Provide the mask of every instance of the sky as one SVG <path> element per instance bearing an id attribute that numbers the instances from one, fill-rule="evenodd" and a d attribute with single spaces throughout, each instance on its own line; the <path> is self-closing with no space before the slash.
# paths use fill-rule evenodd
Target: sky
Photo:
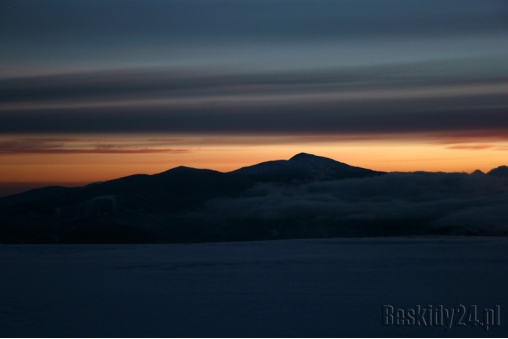
<path id="1" fill-rule="evenodd" d="M 26 187 L 49 183 L 79 184 L 106 180 L 136 173 L 157 173 L 180 165 L 226 171 L 268 160 L 287 159 L 299 152 L 313 153 L 357 166 L 386 171 L 418 171 L 471 172 L 476 169 L 486 171 L 508 162 L 508 1 L 504 0 L 235 0 L 74 0 L 19 1 L 0 0 L 0 183 Z"/>

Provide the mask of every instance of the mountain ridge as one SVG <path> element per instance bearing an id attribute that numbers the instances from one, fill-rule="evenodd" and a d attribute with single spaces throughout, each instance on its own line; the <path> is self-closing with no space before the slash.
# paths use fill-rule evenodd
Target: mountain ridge
<path id="1" fill-rule="evenodd" d="M 508 216 L 503 209 L 508 199 L 508 178 L 506 166 L 501 166 L 485 174 L 448 173 L 432 172 L 386 173 L 349 165 L 327 158 L 299 152 L 287 160 L 271 160 L 227 172 L 179 166 L 157 174 L 137 174 L 79 187 L 46 187 L 0 198 L 0 243 L 115 243 L 233 241 L 278 239 L 282 238 L 446 234 L 477 235 L 486 225 L 486 218 L 490 218 L 489 229 L 497 234 L 508 233 Z"/>
<path id="2" fill-rule="evenodd" d="M 181 165 L 159 173 L 151 174 L 135 174 L 100 182 L 96 182 L 79 187 L 52 186 L 30 189 L 26 191 L 6 196 L 0 198 L 0 207 L 9 204 L 20 203 L 41 198 L 47 198 L 57 194 L 66 193 L 83 189 L 97 189 L 97 187 L 110 186 L 114 183 L 138 180 L 142 181 L 174 175 L 192 176 L 199 174 L 233 175 L 247 178 L 257 182 L 267 182 L 287 184 L 293 182 L 297 184 L 313 181 L 339 180 L 349 178 L 359 178 L 386 174 L 390 172 L 377 171 L 349 165 L 330 158 L 315 155 L 303 152 L 296 154 L 287 160 L 271 160 L 243 167 L 232 171 L 226 172 L 203 168 L 197 168 Z M 502 165 L 484 173 L 478 169 L 472 173 L 476 175 L 481 174 L 500 177 L 508 177 L 508 166 Z M 417 171 L 409 173 L 418 173 L 422 171 Z"/>
<path id="3" fill-rule="evenodd" d="M 203 174 L 214 175 L 212 173 L 229 175 L 227 174 L 232 174 L 249 178 L 252 177 L 251 172 L 252 169 L 262 167 L 264 174 L 262 182 L 288 183 L 294 180 L 297 181 L 304 179 L 308 181 L 313 179 L 320 180 L 326 180 L 341 179 L 349 177 L 346 172 L 336 176 L 330 175 L 320 178 L 318 174 L 323 168 L 321 167 L 310 170 L 309 166 L 316 166 L 324 163 L 333 164 L 344 169 L 348 168 L 362 170 L 362 174 L 384 174 L 385 172 L 374 171 L 353 166 L 348 165 L 330 158 L 322 157 L 306 153 L 299 153 L 287 160 L 272 160 L 244 167 L 228 172 L 222 172 L 210 169 L 200 168 L 196 168 L 185 166 L 178 166 L 159 173 L 151 174 L 134 174 L 101 182 L 92 183 L 81 187 L 69 188 L 62 186 L 53 186 L 55 192 L 61 187 L 60 191 L 67 190 L 74 190 L 84 188 L 91 189 L 89 188 L 97 189 L 97 187 L 110 186 L 114 183 L 138 180 L 138 181 L 151 180 L 148 178 L 162 178 L 167 176 L 176 175 L 190 176 L 198 174 Z M 21 198 L 29 193 L 35 197 L 38 197 L 37 192 L 44 192 L 41 197 L 50 196 L 52 192 L 46 193 L 49 187 L 42 187 L 3 197 L 0 197 L 0 201 L 17 200 L 25 200 Z M 281 171 L 288 170 L 290 171 L 295 169 L 294 164 L 301 170 L 295 174 L 295 172 L 282 176 Z M 274 173 L 269 173 L 269 167 L 273 165 L 282 165 L 274 168 Z M 303 165 L 305 165 L 308 173 L 302 173 Z M 313 178 L 310 172 L 316 174 Z M 355 176 L 361 176 L 357 172 Z M 247 171 L 241 171 L 245 169 L 250 169 Z M 14 200 L 13 197 L 19 197 Z M 292 173 L 295 176 L 291 177 Z M 257 179 L 254 174 L 254 179 Z"/>
<path id="4" fill-rule="evenodd" d="M 358 178 L 385 174 L 385 172 L 375 171 L 368 169 L 353 166 L 328 158 L 305 153 L 299 153 L 287 160 L 274 160 L 240 168 L 229 173 L 242 176 L 249 177 L 257 181 L 266 182 L 271 182 L 276 181 L 284 183 L 296 182 L 300 183 L 314 181 L 337 180 L 349 178 Z"/>

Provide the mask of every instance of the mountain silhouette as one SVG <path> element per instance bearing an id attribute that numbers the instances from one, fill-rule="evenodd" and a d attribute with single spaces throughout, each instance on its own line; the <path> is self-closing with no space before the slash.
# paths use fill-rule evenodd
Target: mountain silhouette
<path id="1" fill-rule="evenodd" d="M 300 153 L 287 160 L 283 160 L 269 161 L 239 169 L 230 173 L 234 175 L 246 177 L 261 182 L 277 182 L 281 183 L 296 182 L 304 182 L 330 180 L 338 180 L 348 178 L 360 178 L 384 174 L 384 172 L 380 172 L 348 165 L 329 158 L 317 156 L 305 153 Z"/>
<path id="2" fill-rule="evenodd" d="M 501 177 L 508 177 L 508 166 L 500 166 L 494 169 L 493 169 L 487 173 L 489 175 Z"/>
<path id="3" fill-rule="evenodd" d="M 172 212 L 195 207 L 209 198 L 224 196 L 240 192 L 253 185 L 252 181 L 239 177 L 235 177 L 219 172 L 211 170 L 190 168 L 181 166 L 155 175 L 138 174 L 82 187 L 72 188 L 52 187 L 37 189 L 0 199 L 3 206 L 11 206 L 11 211 L 16 211 L 30 209 L 41 211 L 59 208 L 65 211 L 74 210 L 82 215 L 93 213 L 98 207 L 98 211 L 117 209 L 121 207 L 128 210 L 141 210 L 147 212 Z M 72 209 L 68 206 L 76 206 Z"/>
<path id="4" fill-rule="evenodd" d="M 209 198 L 228 195 L 240 192 L 259 182 L 286 183 L 291 182 L 298 183 L 319 180 L 336 180 L 348 178 L 358 178 L 384 174 L 379 172 L 352 166 L 327 158 L 304 153 L 300 153 L 288 160 L 279 160 L 265 162 L 226 173 L 205 169 L 199 169 L 181 166 L 154 175 L 138 174 L 76 188 L 70 188 L 55 186 L 35 189 L 22 193 L 6 197 L 0 199 L 1 206 L 29 203 L 33 202 L 49 205 L 59 206 L 71 203 L 80 203 L 101 196 L 110 196 L 121 197 L 125 203 L 143 205 L 145 209 L 152 211 L 160 209 L 173 210 L 195 205 Z"/>
<path id="5" fill-rule="evenodd" d="M 32 190 L 0 199 L 0 243 L 115 243 L 237 241 L 311 237 L 411 235 L 424 234 L 481 234 L 481 227 L 489 226 L 489 232 L 500 234 L 507 232 L 508 216 L 504 211 L 504 203 L 508 197 L 508 178 L 506 165 L 496 168 L 484 175 L 457 173 L 386 173 L 352 166 L 327 158 L 304 153 L 300 153 L 287 160 L 279 160 L 264 162 L 226 173 L 180 166 L 154 175 L 139 174 L 73 188 L 53 186 Z"/>

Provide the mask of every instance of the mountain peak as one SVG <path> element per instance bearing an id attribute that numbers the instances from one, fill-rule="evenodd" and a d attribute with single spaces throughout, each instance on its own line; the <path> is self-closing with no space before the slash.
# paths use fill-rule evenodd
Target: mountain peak
<path id="1" fill-rule="evenodd" d="M 331 160 L 336 161 L 334 160 L 329 158 L 318 156 L 311 154 L 302 152 L 300 153 L 299 153 L 290 158 L 289 161 L 301 161 L 318 160 L 322 160 L 326 159 L 327 160 Z"/>
<path id="2" fill-rule="evenodd" d="M 488 175 L 504 177 L 508 177 L 508 166 L 503 166 L 500 166 L 494 169 L 493 169 L 487 173 Z"/>
<path id="3" fill-rule="evenodd" d="M 289 163 L 300 166 L 310 166 L 314 167 L 331 166 L 345 166 L 352 167 L 348 165 L 327 157 L 318 156 L 311 154 L 302 152 L 295 155 L 288 160 Z"/>
<path id="4" fill-rule="evenodd" d="M 329 158 L 314 155 L 306 153 L 298 153 L 288 160 L 278 160 L 270 161 L 242 168 L 232 172 L 233 174 L 245 176 L 260 182 L 304 182 L 330 180 L 336 180 L 348 178 L 356 178 L 375 175 L 379 175 L 383 173 L 348 165 Z"/>
<path id="5" fill-rule="evenodd" d="M 317 157 L 317 156 L 307 153 L 302 152 L 300 153 L 299 153 L 290 158 L 289 160 L 295 160 L 311 158 Z"/>
<path id="6" fill-rule="evenodd" d="M 179 166 L 175 167 L 169 170 L 172 171 L 194 171 L 199 169 L 197 169 L 192 167 L 184 166 Z"/>

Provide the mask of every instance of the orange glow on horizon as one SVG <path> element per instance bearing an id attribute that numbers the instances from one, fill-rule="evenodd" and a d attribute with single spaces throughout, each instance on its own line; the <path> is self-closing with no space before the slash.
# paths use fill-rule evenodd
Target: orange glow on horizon
<path id="1" fill-rule="evenodd" d="M 507 163 L 508 142 L 503 140 L 476 141 L 457 144 L 436 142 L 423 139 L 358 137 L 354 138 L 312 137 L 278 137 L 184 136 L 84 136 L 66 138 L 44 137 L 37 139 L 15 137 L 0 138 L 0 144 L 5 145 L 0 151 L 0 182 L 43 182 L 62 183 L 103 181 L 139 173 L 152 174 L 159 173 L 178 166 L 213 169 L 224 172 L 270 160 L 288 159 L 297 153 L 304 152 L 326 157 L 355 166 L 390 172 L 422 171 L 469 172 L 479 169 L 485 172 Z M 21 142 L 13 142 L 13 138 L 19 138 Z"/>

